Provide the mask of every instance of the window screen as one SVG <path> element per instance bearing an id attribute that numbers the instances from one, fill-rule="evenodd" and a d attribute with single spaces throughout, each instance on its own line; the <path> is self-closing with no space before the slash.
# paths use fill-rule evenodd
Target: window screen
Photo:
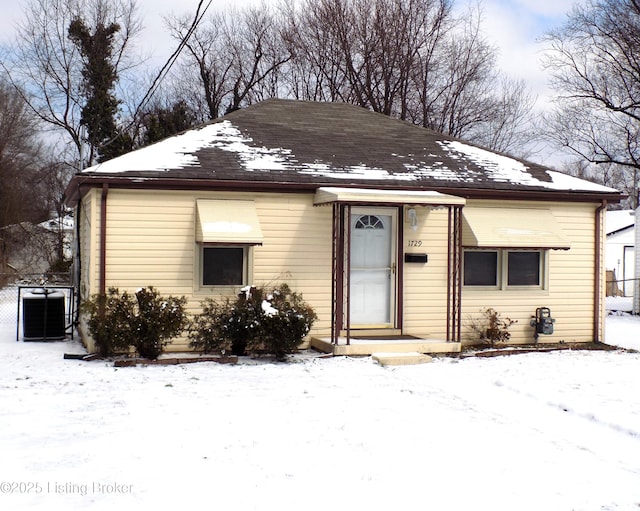
<path id="1" fill-rule="evenodd" d="M 508 286 L 540 286 L 540 257 L 541 253 L 537 251 L 508 252 L 508 273 L 507 280 Z"/>
<path id="2" fill-rule="evenodd" d="M 494 251 L 464 251 L 464 286 L 494 286 L 498 285 L 497 274 L 498 253 Z"/>
<path id="3" fill-rule="evenodd" d="M 242 247 L 204 247 L 202 257 L 202 285 L 243 285 L 244 271 L 244 253 L 245 249 Z"/>

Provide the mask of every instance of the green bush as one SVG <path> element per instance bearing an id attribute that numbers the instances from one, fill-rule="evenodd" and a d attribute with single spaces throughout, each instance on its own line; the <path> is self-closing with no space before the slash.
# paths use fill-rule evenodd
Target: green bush
<path id="1" fill-rule="evenodd" d="M 99 354 L 106 357 L 111 356 L 118 352 L 128 351 L 130 346 L 134 343 L 135 335 L 135 327 L 132 323 L 135 315 L 135 299 L 125 291 L 121 294 L 117 288 L 109 288 L 107 294 L 97 294 L 82 304 L 82 311 L 88 314 L 88 329 L 96 344 Z"/>
<path id="2" fill-rule="evenodd" d="M 83 304 L 83 311 L 89 315 L 88 325 L 89 331 L 96 343 L 99 353 L 103 356 L 111 356 L 117 353 L 129 351 L 132 346 L 141 357 L 154 359 L 159 356 L 170 339 L 178 336 L 188 325 L 188 319 L 185 312 L 186 298 L 163 297 L 152 287 L 139 289 L 133 296 L 125 291 L 121 294 L 117 288 L 110 288 L 106 295 L 95 295 Z"/>
<path id="3" fill-rule="evenodd" d="M 317 316 L 311 307 L 304 302 L 301 295 L 293 292 L 286 284 L 282 284 L 263 299 L 261 303 L 262 320 L 261 325 L 261 335 L 248 346 L 248 350 L 261 351 L 263 350 L 274 355 L 279 360 L 284 360 L 287 354 L 296 350 L 309 332 Z"/>
<path id="4" fill-rule="evenodd" d="M 228 299 L 219 304 L 209 299 L 202 303 L 203 312 L 194 318 L 189 336 L 192 347 L 207 352 L 224 352 L 229 348 L 235 355 L 271 353 L 279 360 L 285 360 L 287 355 L 295 351 L 309 332 L 316 318 L 315 311 L 304 302 L 301 295 L 291 291 L 287 284 L 282 284 L 270 292 L 260 287 L 246 287 L 233 302 Z"/>
<path id="5" fill-rule="evenodd" d="M 232 318 L 230 301 L 227 298 L 223 303 L 219 303 L 210 298 L 208 298 L 201 303 L 202 309 L 202 313 L 195 315 L 192 320 L 189 332 L 190 346 L 195 349 L 203 351 L 207 353 L 217 352 L 223 354 L 231 350 L 232 344 L 232 339 L 229 335 L 226 326 Z"/>
<path id="6" fill-rule="evenodd" d="M 139 354 L 144 358 L 155 359 L 161 354 L 169 340 L 179 335 L 188 325 L 188 319 L 184 309 L 188 300 L 183 296 L 179 298 L 171 296 L 164 298 L 152 287 L 139 289 L 136 293 L 138 313 L 135 317 L 136 337 L 134 346 Z"/>

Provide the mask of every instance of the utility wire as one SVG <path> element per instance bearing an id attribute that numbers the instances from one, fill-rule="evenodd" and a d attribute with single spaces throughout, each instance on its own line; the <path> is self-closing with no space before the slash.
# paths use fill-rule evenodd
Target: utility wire
<path id="1" fill-rule="evenodd" d="M 200 0 L 195 13 L 194 19 L 186 34 L 181 40 L 178 46 L 161 69 L 135 110 L 132 121 L 127 127 L 127 129 L 134 125 L 137 121 L 138 115 L 142 109 L 150 100 L 162 81 L 171 69 L 183 49 L 186 45 L 189 39 L 200 23 L 213 1 L 209 0 L 207 4 L 200 14 L 204 0 Z"/>

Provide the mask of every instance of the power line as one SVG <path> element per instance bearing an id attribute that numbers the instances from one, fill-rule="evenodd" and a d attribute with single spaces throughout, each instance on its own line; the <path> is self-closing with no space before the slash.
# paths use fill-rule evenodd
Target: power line
<path id="1" fill-rule="evenodd" d="M 169 72 L 179 56 L 182 50 L 186 45 L 189 39 L 196 29 L 204 17 L 213 0 L 208 1 L 203 10 L 202 7 L 204 0 L 200 0 L 197 7 L 193 22 L 184 36 L 181 40 L 176 49 L 167 60 L 167 61 L 160 70 L 135 110 L 133 115 L 133 119 L 127 127 L 127 129 L 131 128 L 137 121 L 139 113 L 148 103 L 158 88 L 160 84 Z M 109 141 L 106 145 L 112 141 Z"/>

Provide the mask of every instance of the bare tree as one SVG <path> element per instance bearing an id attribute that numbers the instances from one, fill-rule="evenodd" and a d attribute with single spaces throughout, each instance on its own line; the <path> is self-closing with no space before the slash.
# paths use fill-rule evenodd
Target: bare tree
<path id="1" fill-rule="evenodd" d="M 259 7 L 251 7 L 244 10 L 230 9 L 213 13 L 196 28 L 185 46 L 186 50 L 181 62 L 180 79 L 174 81 L 182 81 L 186 75 L 190 83 L 189 89 L 192 93 L 196 82 L 200 91 L 200 100 L 193 98 L 207 106 L 209 118 L 213 119 L 224 113 L 238 109 L 242 105 L 278 95 L 279 87 L 276 77 L 277 70 L 291 59 L 291 55 L 283 41 L 280 21 L 272 10 L 263 4 Z M 172 36 L 179 41 L 184 39 L 190 26 L 188 17 L 169 16 L 165 20 Z"/>
<path id="2" fill-rule="evenodd" d="M 48 164 L 44 164 L 50 157 L 38 136 L 39 121 L 12 85 L 0 80 L 0 273 L 7 263 L 11 263 L 16 271 L 32 271 L 34 260 L 47 262 L 46 256 L 51 255 L 52 260 L 61 255 L 63 241 L 47 230 L 47 239 L 51 242 L 47 246 L 48 251 L 38 251 L 41 230 L 37 225 L 50 217 L 50 212 L 62 206 L 63 183 L 67 181 L 67 176 L 54 171 Z M 54 180 L 54 174 L 61 178 Z M 50 268 L 46 263 L 44 269 Z M 59 165 L 57 171 L 62 169 Z"/>
<path id="3" fill-rule="evenodd" d="M 278 97 L 277 71 L 290 60 L 292 56 L 287 46 L 282 44 L 281 25 L 275 13 L 262 4 L 262 6 L 249 8 L 242 12 L 242 16 L 232 16 L 227 26 L 227 38 L 233 62 L 232 71 L 232 92 L 227 112 L 238 109 L 243 102 L 251 103 L 271 97 Z M 239 23 L 233 23 L 236 19 Z"/>
<path id="4" fill-rule="evenodd" d="M 37 121 L 21 97 L 11 85 L 0 81 L 0 227 L 24 221 L 40 221 L 46 218 L 47 204 L 43 204 L 35 192 L 39 187 L 38 167 L 42 153 L 41 144 L 36 136 Z"/>
<path id="5" fill-rule="evenodd" d="M 290 21 L 287 32 L 295 49 L 296 57 L 293 67 L 303 79 L 304 87 L 295 89 L 297 97 L 302 94 L 304 99 L 326 99 L 347 101 L 389 115 L 407 118 L 412 86 L 412 75 L 419 59 L 429 52 L 429 48 L 439 44 L 439 31 L 450 28 L 451 0 L 323 0 L 317 1 L 307 0 L 298 11 L 289 6 L 288 17 Z"/>
<path id="6" fill-rule="evenodd" d="M 632 175 L 634 206 L 637 207 L 637 172 L 640 166 L 640 2 L 636 0 L 589 0 L 574 7 L 565 25 L 547 34 L 548 49 L 544 65 L 551 73 L 553 86 L 557 93 L 555 110 L 547 119 L 550 138 L 559 145 L 568 149 L 580 157 L 595 164 L 615 164 Z"/>
<path id="7" fill-rule="evenodd" d="M 462 134 L 463 137 L 490 149 L 505 153 L 511 153 L 523 158 L 530 157 L 536 150 L 536 139 L 532 136 L 533 124 L 533 109 L 537 99 L 528 89 L 524 81 L 512 79 L 503 75 L 498 75 L 494 83 L 495 87 L 491 100 L 485 102 L 487 109 L 483 120 L 473 125 L 469 131 Z"/>
<path id="8" fill-rule="evenodd" d="M 497 74 L 495 70 L 496 51 L 481 35 L 481 17 L 470 14 L 464 23 L 456 21 L 456 25 L 430 54 L 430 59 L 420 65 L 420 75 L 416 75 L 416 85 L 420 92 L 419 105 L 423 119 L 414 119 L 424 126 L 457 137 L 463 137 L 475 125 L 486 120 L 491 109 Z"/>
<path id="9" fill-rule="evenodd" d="M 131 40 L 142 30 L 137 14 L 135 0 L 28 0 L 25 7 L 23 21 L 18 27 L 17 37 L 7 60 L 1 64 L 17 89 L 24 92 L 23 98 L 40 119 L 55 129 L 62 130 L 80 158 L 85 138 L 80 127 L 81 111 L 84 100 L 82 96 L 82 60 L 78 49 L 68 37 L 68 29 L 74 19 L 82 18 L 91 26 L 116 24 L 121 28 L 114 37 L 113 58 L 115 70 L 120 75 L 130 70 L 135 63 L 131 54 Z"/>
<path id="10" fill-rule="evenodd" d="M 288 45 L 292 50 L 294 57 L 288 64 L 287 69 L 289 77 L 288 91 L 295 99 L 317 101 L 348 101 L 350 93 L 345 67 L 344 37 L 339 37 L 334 23 L 336 16 L 343 22 L 347 16 L 339 3 L 322 9 L 322 5 L 308 2 L 302 9 L 293 3 L 285 4 L 284 9 L 284 18 L 287 22 L 283 33 Z"/>
<path id="11" fill-rule="evenodd" d="M 497 50 L 483 37 L 481 12 L 471 9 L 460 18 L 454 15 L 452 0 L 307 0 L 298 7 L 289 3 L 285 9 L 288 24 L 284 32 L 295 56 L 288 65 L 290 94 L 299 99 L 338 101 L 349 102 L 448 134 L 474 141 L 496 150 L 523 153 L 528 142 L 524 126 L 528 125 L 535 99 L 528 93 L 525 84 L 502 76 L 496 69 Z"/>
<path id="12" fill-rule="evenodd" d="M 215 119 L 221 114 L 222 103 L 230 88 L 230 74 L 233 63 L 226 45 L 226 15 L 220 12 L 214 12 L 192 33 L 191 37 L 187 40 L 179 74 L 181 78 L 175 81 L 179 84 L 184 82 L 185 77 L 191 77 L 191 94 L 197 89 L 194 99 L 203 98 L 202 104 L 207 106 L 209 119 Z M 178 41 L 184 40 L 191 26 L 190 16 L 169 16 L 165 18 L 165 22 L 169 29 L 171 36 Z"/>

